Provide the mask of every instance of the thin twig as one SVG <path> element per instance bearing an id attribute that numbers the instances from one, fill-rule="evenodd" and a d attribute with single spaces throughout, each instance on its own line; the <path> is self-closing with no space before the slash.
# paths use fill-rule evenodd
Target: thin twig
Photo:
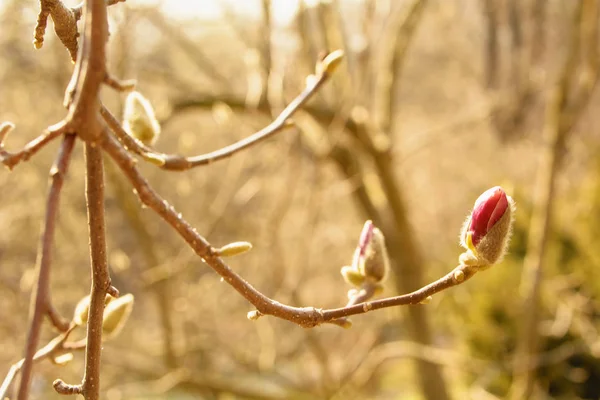
<path id="1" fill-rule="evenodd" d="M 37 362 L 45 359 L 54 358 L 61 355 L 76 350 L 81 350 L 86 346 L 76 346 L 71 343 L 67 343 L 66 341 L 71 333 L 77 326 L 72 323 L 67 330 L 49 342 L 41 349 L 36 352 L 33 358 L 33 362 Z M 0 388 L 0 399 L 5 399 L 7 396 L 8 389 L 16 376 L 21 370 L 26 359 L 21 359 L 20 361 L 12 365 Z"/>
<path id="2" fill-rule="evenodd" d="M 9 132 L 14 129 L 14 125 L 9 122 L 0 123 L 0 161 L 7 167 L 12 170 L 16 165 L 22 161 L 27 161 L 31 156 L 35 154 L 53 140 L 66 132 L 66 124 L 62 122 L 50 127 L 42 134 L 28 143 L 20 150 L 15 153 L 8 152 L 4 148 L 4 140 Z"/>
<path id="3" fill-rule="evenodd" d="M 313 327 L 340 318 L 365 313 L 377 309 L 401 305 L 417 304 L 434 294 L 465 281 L 477 271 L 467 266 L 460 266 L 442 278 L 414 292 L 401 296 L 393 297 L 336 309 L 323 310 L 312 307 L 294 307 L 282 304 L 264 295 L 231 269 L 217 254 L 215 250 L 206 239 L 199 234 L 188 222 L 184 220 L 170 204 L 159 196 L 138 171 L 135 161 L 123 147 L 113 137 L 108 136 L 103 143 L 103 148 L 113 159 L 131 182 L 142 202 L 153 210 L 162 218 L 173 227 L 195 252 L 229 284 L 256 308 L 256 312 L 250 313 L 249 318 L 254 319 L 263 315 L 270 315 L 293 322 L 304 327 Z"/>
<path id="4" fill-rule="evenodd" d="M 135 79 L 123 80 L 118 79 L 109 74 L 107 74 L 105 78 L 104 83 L 114 89 L 121 92 L 125 92 L 130 91 L 134 89 L 137 83 Z"/>
<path id="5" fill-rule="evenodd" d="M 185 170 L 210 163 L 230 157 L 236 153 L 270 137 L 286 128 L 291 126 L 288 122 L 292 115 L 302 107 L 327 80 L 331 76 L 325 70 L 314 79 L 309 81 L 304 89 L 269 125 L 255 133 L 233 144 L 209 153 L 192 157 L 187 157 L 176 155 L 170 155 L 157 152 L 141 143 L 126 132 L 118 121 L 106 107 L 102 107 L 101 113 L 106 122 L 123 144 L 130 150 L 163 169 L 170 170 Z"/>
<path id="6" fill-rule="evenodd" d="M 64 331 L 68 330 L 68 324 L 60 318 L 51 305 L 50 292 L 50 275 L 52 250 L 61 191 L 70 160 L 75 141 L 75 135 L 66 135 L 64 139 L 55 162 L 50 171 L 51 181 L 46 206 L 46 213 L 43 225 L 37 262 L 37 283 L 36 288 L 32 295 L 32 312 L 22 370 L 22 376 L 19 388 L 18 400 L 27 400 L 32 371 L 33 361 L 38 343 L 44 315 L 49 313 L 52 321 L 59 330 Z"/>

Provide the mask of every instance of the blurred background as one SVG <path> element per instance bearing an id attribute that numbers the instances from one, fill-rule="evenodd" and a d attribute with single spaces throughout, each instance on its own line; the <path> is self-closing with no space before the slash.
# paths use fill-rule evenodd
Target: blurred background
<path id="1" fill-rule="evenodd" d="M 138 80 L 138 90 L 151 100 L 164 131 L 155 147 L 162 152 L 196 155 L 228 145 L 268 124 L 301 90 L 323 52 L 343 48 L 347 57 L 334 76 L 294 119 L 296 127 L 226 160 L 185 172 L 166 172 L 140 162 L 140 168 L 154 187 L 216 247 L 241 239 L 254 243 L 253 251 L 229 260 L 232 267 L 266 295 L 286 304 L 330 308 L 345 305 L 348 288 L 338 270 L 349 264 L 364 220 L 371 219 L 384 232 L 393 266 L 383 295 L 406 293 L 440 277 L 457 265 L 459 229 L 480 192 L 499 184 L 516 200 L 518 208 L 510 252 L 504 261 L 462 285 L 436 295 L 429 305 L 386 309 L 352 318 L 352 330 L 328 325 L 309 330 L 268 316 L 250 323 L 245 314 L 253 308 L 196 257 L 183 241 L 151 211 L 143 208 L 114 163 L 106 161 L 108 253 L 114 285 L 123 293 L 133 293 L 137 298 L 130 320 L 120 336 L 104 345 L 102 386 L 105 399 L 577 399 L 600 398 L 600 339 L 598 335 L 600 275 L 600 145 L 597 128 L 598 18 L 598 0 L 359 0 L 129 1 L 110 7 L 109 64 L 114 76 Z M 49 26 L 44 47 L 38 51 L 31 45 L 39 4 L 32 0 L 0 1 L 0 120 L 18 124 L 6 143 L 9 150 L 23 144 L 63 117 L 62 98 L 72 70 L 70 57 Z M 39 230 L 44 211 L 49 169 L 59 144 L 55 142 L 28 162 L 0 174 L 0 376 L 23 355 Z M 55 306 L 67 317 L 89 289 L 89 261 L 81 148 L 79 143 L 64 190 L 53 263 L 52 296 Z M 84 355 L 79 352 L 68 366 L 36 363 L 32 399 L 59 399 L 50 386 L 54 379 L 80 382 Z M 104 89 L 103 102 L 119 116 L 125 95 Z M 41 344 L 57 335 L 46 323 Z"/>

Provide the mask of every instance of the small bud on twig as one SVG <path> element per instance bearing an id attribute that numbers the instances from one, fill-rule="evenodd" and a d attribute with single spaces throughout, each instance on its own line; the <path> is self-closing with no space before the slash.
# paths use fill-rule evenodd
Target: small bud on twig
<path id="1" fill-rule="evenodd" d="M 497 186 L 484 192 L 476 201 L 472 212 L 465 222 L 461 234 L 461 244 L 467 251 L 460 256 L 460 263 L 481 268 L 486 268 L 500 261 L 506 252 L 511 232 L 514 211 L 515 207 L 513 199 L 505 193 L 501 187 Z"/>
<path id="2" fill-rule="evenodd" d="M 127 294 L 110 302 L 106 307 L 104 313 L 102 326 L 103 334 L 103 339 L 109 339 L 115 337 L 121 330 L 127 321 L 132 310 L 134 301 L 134 296 L 131 294 Z"/>
<path id="3" fill-rule="evenodd" d="M 238 255 L 246 252 L 252 249 L 252 244 L 248 242 L 242 241 L 234 242 L 226 245 L 216 250 L 217 254 L 222 257 L 230 257 Z"/>
<path id="4" fill-rule="evenodd" d="M 74 359 L 73 353 L 67 353 L 60 355 L 51 359 L 52 363 L 59 366 L 64 366 Z"/>
<path id="5" fill-rule="evenodd" d="M 161 129 L 151 104 L 142 94 L 136 91 L 132 91 L 127 96 L 124 109 L 124 118 L 123 127 L 126 132 L 146 145 L 153 146 L 160 135 Z"/>
<path id="6" fill-rule="evenodd" d="M 80 300 L 76 305 L 73 318 L 73 322 L 77 325 L 81 326 L 87 324 L 90 302 L 90 297 L 91 296 L 87 295 Z M 114 297 L 107 295 L 105 299 L 105 306 L 112 301 Z"/>
<path id="7" fill-rule="evenodd" d="M 390 267 L 384 237 L 380 230 L 373 225 L 372 221 L 368 220 L 364 224 L 359 241 L 353 256 L 352 266 L 344 266 L 340 271 L 345 281 L 356 288 L 348 291 L 349 304 L 354 304 L 365 301 L 383 291 L 383 285 L 381 284 L 385 279 Z"/>

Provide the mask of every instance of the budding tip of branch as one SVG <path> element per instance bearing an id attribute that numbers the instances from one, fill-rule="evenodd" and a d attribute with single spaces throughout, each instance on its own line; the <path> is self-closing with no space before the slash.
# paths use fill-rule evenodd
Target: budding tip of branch
<path id="1" fill-rule="evenodd" d="M 15 128 L 15 124 L 11 122 L 3 122 L 0 126 L 0 144 L 2 143 L 10 131 L 11 131 Z"/>
<path id="2" fill-rule="evenodd" d="M 43 46 L 43 41 L 36 39 L 35 38 L 32 42 L 33 45 L 35 49 L 41 49 Z"/>
<path id="3" fill-rule="evenodd" d="M 515 209 L 515 202 L 499 185 L 487 190 L 479 196 L 475 203 L 473 210 L 463 225 L 460 238 L 460 244 L 467 250 L 459 258 L 460 262 L 466 265 L 476 266 L 483 270 L 501 261 L 506 252 L 511 235 Z"/>
<path id="4" fill-rule="evenodd" d="M 432 296 L 428 296 L 420 302 L 419 303 L 419 304 L 424 305 L 429 304 L 432 300 Z"/>
<path id="5" fill-rule="evenodd" d="M 333 74 L 341 62 L 344 56 L 344 51 L 339 49 L 333 51 L 324 57 L 320 64 L 320 68 L 316 68 L 321 70 L 324 74 L 330 75 Z"/>
<path id="6" fill-rule="evenodd" d="M 151 146 L 157 141 L 161 131 L 160 125 L 156 117 L 151 103 L 139 91 L 132 91 L 128 93 L 125 103 L 123 115 L 123 129 L 131 136 L 142 142 L 143 144 Z"/>

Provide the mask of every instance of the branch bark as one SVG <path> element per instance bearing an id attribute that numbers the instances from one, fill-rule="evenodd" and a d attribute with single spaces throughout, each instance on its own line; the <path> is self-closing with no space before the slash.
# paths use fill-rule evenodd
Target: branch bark
<path id="1" fill-rule="evenodd" d="M 65 332 L 68 328 L 68 323 L 59 318 L 51 305 L 50 288 L 50 276 L 53 244 L 61 192 L 75 141 L 74 135 L 66 135 L 63 141 L 56 160 L 50 171 L 51 181 L 46 206 L 46 215 L 43 223 L 37 262 L 37 282 L 35 290 L 32 294 L 32 305 L 31 318 L 22 368 L 22 372 L 18 395 L 18 400 L 24 400 L 28 399 L 29 387 L 32 374 L 34 356 L 37 348 L 44 315 L 54 315 L 52 319 L 58 329 Z"/>
<path id="2" fill-rule="evenodd" d="M 81 388 L 86 400 L 100 400 L 100 366 L 102 347 L 102 326 L 105 298 L 111 285 L 106 255 L 106 246 L 104 208 L 104 180 L 103 163 L 101 149 L 90 144 L 86 143 L 85 147 L 86 169 L 86 204 L 88 212 L 88 225 L 90 245 L 91 277 L 92 275 L 89 313 L 87 329 L 87 342 L 85 358 L 85 371 Z"/>

